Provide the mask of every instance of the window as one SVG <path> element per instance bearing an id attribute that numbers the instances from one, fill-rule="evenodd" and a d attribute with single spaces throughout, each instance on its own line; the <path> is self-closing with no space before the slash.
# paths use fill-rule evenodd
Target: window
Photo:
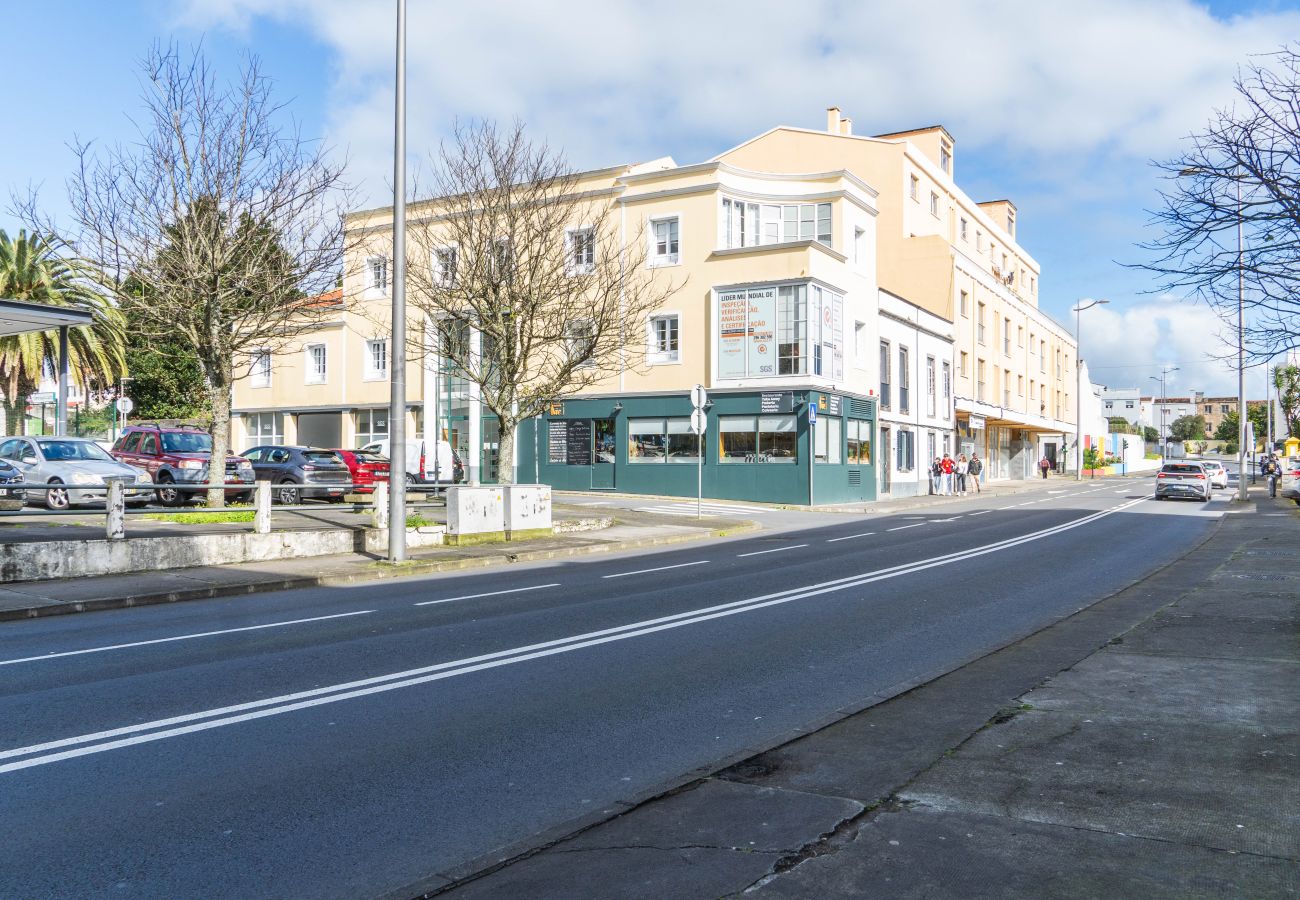
<path id="1" fill-rule="evenodd" d="M 790 374 L 808 374 L 808 340 L 806 290 L 802 285 L 797 290 L 783 287 L 778 293 L 778 373 L 783 375 Z"/>
<path id="2" fill-rule="evenodd" d="M 318 344 L 306 344 L 306 363 L 305 382 L 309 384 L 320 384 L 325 383 L 327 376 L 327 356 L 326 345 Z"/>
<path id="3" fill-rule="evenodd" d="M 367 287 L 376 292 L 386 292 L 388 287 L 388 262 L 386 258 L 378 257 L 372 257 L 367 260 Z"/>
<path id="4" fill-rule="evenodd" d="M 674 418 L 628 419 L 628 462 L 638 464 L 668 463 L 673 464 L 698 464 L 699 459 L 698 452 L 700 441 L 691 431 L 689 417 Z"/>
<path id="5" fill-rule="evenodd" d="M 366 341 L 365 370 L 364 378 L 369 379 L 383 379 L 388 377 L 388 341 L 383 339 Z"/>
<path id="6" fill-rule="evenodd" d="M 1003 407 L 1011 407 L 1011 370 L 1004 370 L 1002 381 L 1003 391 Z"/>
<path id="7" fill-rule="evenodd" d="M 1007 229 L 1008 235 L 1015 237 L 1015 213 L 1009 210 L 1007 213 Z"/>
<path id="8" fill-rule="evenodd" d="M 959 370 L 960 374 L 963 378 L 969 377 L 968 359 L 968 355 L 964 350 L 960 354 L 960 366 Z"/>
<path id="9" fill-rule="evenodd" d="M 651 221 L 651 265 L 674 265 L 679 263 L 679 220 L 675 217 Z"/>
<path id="10" fill-rule="evenodd" d="M 830 247 L 832 241 L 832 206 L 830 202 L 779 205 L 750 203 L 723 197 L 720 242 L 723 248 L 736 248 L 805 240 L 814 240 Z"/>
<path id="11" fill-rule="evenodd" d="M 1024 339 L 1024 330 L 1023 326 L 1017 326 L 1017 346 L 1022 348 L 1025 346 Z"/>
<path id="12" fill-rule="evenodd" d="M 353 443 L 357 446 L 365 446 L 371 443 L 387 439 L 389 435 L 389 423 L 388 408 L 358 410 L 355 414 L 356 430 L 356 439 Z"/>
<path id="13" fill-rule="evenodd" d="M 1039 342 L 1039 350 L 1040 372 L 1046 372 L 1046 343 L 1044 339 Z"/>
<path id="14" fill-rule="evenodd" d="M 914 469 L 915 461 L 914 432 L 900 428 L 897 435 L 896 448 L 896 470 L 901 471 L 910 471 Z"/>
<path id="15" fill-rule="evenodd" d="M 930 198 L 930 213 L 937 218 L 939 215 L 939 197 L 937 193 L 931 191 Z"/>
<path id="16" fill-rule="evenodd" d="M 905 414 L 909 412 L 910 375 L 909 354 L 909 348 L 900 345 L 898 352 L 899 362 L 899 412 Z"/>
<path id="17" fill-rule="evenodd" d="M 886 341 L 881 341 L 879 357 L 880 367 L 880 407 L 887 410 L 891 408 L 891 372 L 892 364 L 890 343 Z"/>
<path id="18" fill-rule="evenodd" d="M 1003 331 L 1003 345 L 1004 355 L 1011 356 L 1011 320 L 1008 318 L 1004 318 Z"/>
<path id="19" fill-rule="evenodd" d="M 433 273 L 435 284 L 446 287 L 451 287 L 455 282 L 458 256 L 456 247 L 442 247 L 434 249 L 433 262 Z"/>
<path id="20" fill-rule="evenodd" d="M 978 230 L 976 232 L 976 252 L 982 252 L 983 248 L 983 243 L 982 232 Z"/>
<path id="21" fill-rule="evenodd" d="M 960 312 L 962 316 L 969 317 L 969 293 L 963 289 L 960 293 Z"/>
<path id="22" fill-rule="evenodd" d="M 649 321 L 649 363 L 654 364 L 676 363 L 680 361 L 679 344 L 679 316 L 675 314 L 662 314 L 651 317 Z"/>
<path id="23" fill-rule="evenodd" d="M 985 400 L 985 361 L 982 359 L 978 359 L 976 369 L 977 380 L 976 389 L 976 400 L 982 402 Z"/>
<path id="24" fill-rule="evenodd" d="M 492 268 L 492 275 L 502 282 L 508 282 L 512 280 L 513 274 L 513 253 L 509 238 L 500 238 L 493 243 L 491 260 Z"/>
<path id="25" fill-rule="evenodd" d="M 948 406 L 948 402 L 951 396 L 951 363 L 945 360 L 942 364 L 942 381 L 943 397 L 945 401 L 944 414 L 947 415 Z"/>
<path id="26" fill-rule="evenodd" d="M 721 416 L 718 421 L 719 443 L 719 461 L 724 464 L 745 463 L 773 463 L 792 464 L 797 462 L 797 426 L 796 417 L 792 415 L 771 416 Z"/>
<path id="27" fill-rule="evenodd" d="M 940 165 L 942 170 L 946 173 L 951 173 L 951 164 L 952 160 L 951 149 L 947 143 L 941 143 L 940 154 Z"/>
<path id="28" fill-rule="evenodd" d="M 828 417 L 823 419 L 819 419 L 813 429 L 814 441 L 814 458 L 817 463 L 837 465 L 841 464 L 841 451 L 843 439 L 842 431 L 843 423 L 839 417 Z"/>
<path id="29" fill-rule="evenodd" d="M 1036 294 L 1036 276 L 1031 275 L 1029 280 L 1030 284 L 1030 290 L 1031 294 Z"/>
<path id="30" fill-rule="evenodd" d="M 911 174 L 909 185 L 909 195 L 911 199 L 919 202 L 918 192 L 919 180 L 917 176 Z"/>
<path id="31" fill-rule="evenodd" d="M 815 284 L 773 285 L 717 292 L 717 316 L 716 349 L 719 378 L 769 377 L 781 375 L 821 375 L 838 381 L 844 378 L 844 296 Z"/>
<path id="32" fill-rule="evenodd" d="M 959 233 L 960 239 L 964 242 L 968 241 L 968 222 L 966 218 L 962 217 L 960 220 Z"/>
<path id="33" fill-rule="evenodd" d="M 854 234 L 854 260 L 855 264 L 863 264 L 866 260 L 865 235 L 865 230 L 859 227 L 855 227 Z"/>
<path id="34" fill-rule="evenodd" d="M 935 417 L 937 408 L 937 384 L 936 359 L 932 356 L 927 356 L 926 361 L 926 379 L 927 413 L 930 417 Z"/>
<path id="35" fill-rule="evenodd" d="M 250 446 L 284 443 L 283 414 L 278 412 L 265 412 L 261 413 L 245 414 L 244 418 L 247 441 Z"/>
<path id="36" fill-rule="evenodd" d="M 258 388 L 271 386 L 271 356 L 269 351 L 261 350 L 253 358 L 250 370 L 251 387 Z"/>
<path id="37" fill-rule="evenodd" d="M 1024 395 L 1024 379 L 1023 375 L 1017 375 L 1017 395 L 1023 397 Z"/>
<path id="38" fill-rule="evenodd" d="M 849 419 L 846 424 L 847 460 L 848 465 L 868 465 L 871 461 L 871 424 L 868 420 Z"/>
<path id="39" fill-rule="evenodd" d="M 1231 410 L 1230 404 L 1221 404 L 1221 414 L 1228 414 Z"/>
<path id="40" fill-rule="evenodd" d="M 977 306 L 977 338 L 979 344 L 986 344 L 985 327 L 985 304 L 980 302 Z"/>
<path id="41" fill-rule="evenodd" d="M 594 365 L 594 343 L 595 339 L 593 323 L 588 320 L 576 320 L 566 325 L 566 344 L 570 360 L 582 367 Z"/>
<path id="42" fill-rule="evenodd" d="M 927 454 L 924 460 L 927 464 L 938 456 L 941 452 L 938 448 L 937 437 L 934 431 L 929 431 L 927 434 Z"/>
<path id="43" fill-rule="evenodd" d="M 1213 404 L 1206 404 L 1204 412 L 1208 414 L 1213 412 Z"/>
<path id="44" fill-rule="evenodd" d="M 1008 257 L 1006 253 L 1002 253 L 1001 258 L 1002 262 L 1000 271 L 1003 273 L 1004 277 L 1011 273 L 1008 272 Z"/>
<path id="45" fill-rule="evenodd" d="M 571 275 L 589 274 L 594 270 L 595 254 L 595 239 L 594 230 L 590 228 L 567 230 L 565 236 L 566 262 L 566 271 Z"/>

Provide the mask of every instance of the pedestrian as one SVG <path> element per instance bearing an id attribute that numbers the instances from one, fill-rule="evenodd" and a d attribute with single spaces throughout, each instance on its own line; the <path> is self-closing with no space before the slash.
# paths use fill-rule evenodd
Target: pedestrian
<path id="1" fill-rule="evenodd" d="M 947 452 L 945 452 L 941 461 L 941 493 L 946 496 L 953 495 L 953 477 L 955 469 L 955 463 Z"/>
<path id="2" fill-rule="evenodd" d="M 1040 461 L 1039 466 L 1043 479 L 1047 479 L 1049 470 L 1051 469 L 1051 462 L 1045 454 Z"/>
<path id="3" fill-rule="evenodd" d="M 971 458 L 968 465 L 968 473 L 978 495 L 982 489 L 980 483 L 983 464 L 976 453 L 972 452 Z"/>
<path id="4" fill-rule="evenodd" d="M 960 496 L 965 496 L 967 492 L 967 479 L 969 468 L 969 464 L 964 453 L 958 456 L 955 467 L 955 485 L 956 493 Z"/>
<path id="5" fill-rule="evenodd" d="M 940 457 L 936 456 L 933 461 L 930 467 L 931 494 L 940 494 L 941 489 L 942 469 Z"/>

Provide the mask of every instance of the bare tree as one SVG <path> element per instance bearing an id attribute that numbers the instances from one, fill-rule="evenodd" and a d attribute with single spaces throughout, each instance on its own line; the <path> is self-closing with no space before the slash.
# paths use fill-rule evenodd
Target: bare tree
<path id="1" fill-rule="evenodd" d="M 1158 164 L 1174 185 L 1161 194 L 1163 204 L 1153 215 L 1162 235 L 1142 247 L 1155 253 L 1155 261 L 1140 266 L 1158 274 L 1162 290 L 1189 295 L 1208 303 L 1226 320 L 1236 323 L 1240 276 L 1248 318 L 1246 351 L 1259 361 L 1300 344 L 1297 315 L 1300 311 L 1300 44 L 1263 57 L 1242 69 L 1235 78 L 1236 103 L 1216 111 L 1204 130 L 1189 136 L 1187 150 L 1175 158 Z M 1238 252 L 1238 225 L 1242 232 L 1242 250 Z"/>
<path id="2" fill-rule="evenodd" d="M 642 230 L 621 231 L 610 178 L 588 178 L 570 169 L 561 155 L 544 144 L 530 142 L 519 123 L 507 131 L 482 123 L 458 127 L 433 164 L 435 198 L 413 206 L 407 233 L 412 252 L 408 276 L 410 302 L 437 330 L 440 353 L 445 363 L 478 388 L 483 405 L 498 417 L 500 427 L 499 480 L 513 482 L 516 431 L 520 422 L 543 412 L 548 402 L 596 385 L 625 367 L 634 369 L 640 362 L 630 348 L 645 346 L 646 318 L 682 286 L 646 270 L 648 245 Z M 410 351 L 417 356 L 425 352 L 423 326 L 411 329 Z"/>
<path id="3" fill-rule="evenodd" d="M 262 354 L 272 353 L 316 324 L 329 310 L 309 298 L 333 287 L 341 274 L 347 194 L 342 164 L 331 159 L 325 147 L 302 137 L 273 98 L 272 85 L 254 57 L 246 59 L 236 82 L 221 84 L 200 50 L 183 55 L 174 47 L 155 46 L 143 61 L 143 113 L 134 142 L 100 149 L 79 140 L 74 145 L 79 167 L 68 183 L 73 227 L 62 231 L 52 222 L 43 230 L 61 235 L 78 256 L 97 266 L 117 302 L 132 314 L 132 323 L 165 348 L 180 340 L 191 345 L 201 365 L 213 415 L 210 480 L 221 480 L 230 443 L 230 398 L 233 385 Z M 23 205 L 26 217 L 40 220 L 34 196 Z M 216 488 L 208 493 L 209 505 L 221 505 L 225 493 Z"/>

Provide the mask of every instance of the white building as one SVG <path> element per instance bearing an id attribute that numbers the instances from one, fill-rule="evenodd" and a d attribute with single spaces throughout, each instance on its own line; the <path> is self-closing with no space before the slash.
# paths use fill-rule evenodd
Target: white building
<path id="1" fill-rule="evenodd" d="M 1193 391 L 1191 396 L 1145 397 L 1141 399 L 1145 424 L 1149 424 L 1157 429 L 1162 441 L 1170 435 L 1172 423 L 1181 417 L 1200 414 L 1199 407 L 1204 396 L 1202 391 Z"/>
<path id="2" fill-rule="evenodd" d="M 1145 417 L 1145 409 L 1140 389 L 1136 387 L 1124 388 L 1116 388 L 1102 387 L 1099 397 L 1102 407 L 1102 413 L 1106 418 L 1121 417 L 1140 426 L 1152 425 Z"/>
<path id="3" fill-rule="evenodd" d="M 929 493 L 929 467 L 934 458 L 946 452 L 955 456 L 953 394 L 954 324 L 884 289 L 879 291 L 879 356 L 881 395 L 879 407 L 879 496 L 912 496 Z"/>

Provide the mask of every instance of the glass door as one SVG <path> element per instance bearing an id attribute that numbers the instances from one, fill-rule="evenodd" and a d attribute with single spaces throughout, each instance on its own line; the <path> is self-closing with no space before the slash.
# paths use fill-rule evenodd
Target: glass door
<path id="1" fill-rule="evenodd" d="M 615 486 L 616 452 L 615 419 L 593 419 L 592 424 L 593 454 L 592 459 L 592 489 L 612 490 Z"/>

